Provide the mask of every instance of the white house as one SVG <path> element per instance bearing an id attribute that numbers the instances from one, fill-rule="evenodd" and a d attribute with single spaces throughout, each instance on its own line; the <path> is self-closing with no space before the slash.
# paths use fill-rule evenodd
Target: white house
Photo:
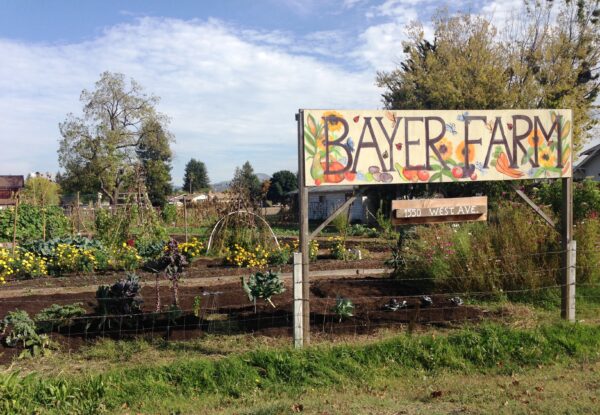
<path id="1" fill-rule="evenodd" d="M 594 179 L 592 180 L 600 181 L 600 143 L 582 152 L 579 156 L 587 156 L 575 166 L 574 170 L 574 174 L 575 178 L 584 178 L 588 177 Z"/>
<path id="2" fill-rule="evenodd" d="M 308 213 L 309 220 L 324 220 L 328 217 L 340 206 L 353 195 L 354 186 L 325 186 L 321 187 L 313 187 L 309 189 Z M 367 223 L 367 197 L 363 195 L 359 197 L 350 205 L 349 212 L 349 221 Z M 299 192 L 295 191 L 289 193 L 295 195 Z"/>

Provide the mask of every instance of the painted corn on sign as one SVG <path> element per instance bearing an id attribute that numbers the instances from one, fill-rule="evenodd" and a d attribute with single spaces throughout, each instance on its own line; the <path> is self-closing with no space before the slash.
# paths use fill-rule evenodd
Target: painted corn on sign
<path id="1" fill-rule="evenodd" d="M 542 110 L 445 110 L 441 111 L 423 110 L 366 111 L 362 110 L 303 110 L 303 128 L 305 179 L 306 186 L 404 183 L 509 180 L 572 177 L 571 110 Z"/>

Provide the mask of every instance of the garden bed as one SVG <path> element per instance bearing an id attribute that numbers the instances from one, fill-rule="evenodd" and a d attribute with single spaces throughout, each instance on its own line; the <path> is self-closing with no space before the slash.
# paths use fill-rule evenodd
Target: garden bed
<path id="1" fill-rule="evenodd" d="M 12 290 L 22 291 L 27 289 L 60 287 L 66 289 L 88 287 L 93 291 L 99 284 L 111 284 L 117 279 L 122 277 L 123 272 L 104 272 L 106 273 L 71 274 L 60 277 L 42 277 L 33 279 L 13 280 L 0 288 L 0 298 L 4 297 L 1 292 L 8 292 Z M 183 281 L 189 281 L 197 279 L 216 279 L 226 276 L 246 276 L 253 272 L 253 269 L 223 265 L 221 259 L 201 257 L 195 260 L 186 270 Z M 384 255 L 374 255 L 369 259 L 351 261 L 345 261 L 330 259 L 321 259 L 310 264 L 310 271 L 317 271 L 347 269 L 362 269 L 385 268 L 384 262 L 388 257 Z M 148 272 L 137 272 L 142 282 L 154 282 L 155 274 Z M 292 272 L 293 265 L 286 265 L 282 266 L 272 266 L 271 269 L 286 273 Z"/>
<path id="2" fill-rule="evenodd" d="M 52 304 L 82 303 L 88 314 L 72 326 L 50 336 L 64 350 L 74 351 L 94 339 L 108 337 L 116 339 L 145 338 L 181 340 L 196 338 L 205 333 L 221 333 L 225 334 L 254 333 L 269 336 L 292 336 L 292 291 L 288 281 L 285 293 L 272 298 L 276 309 L 261 301 L 254 307 L 239 283 L 181 286 L 179 292 L 180 307 L 183 312 L 181 316 L 174 315 L 169 319 L 167 313 L 152 314 L 156 300 L 155 289 L 149 284 L 142 288 L 144 315 L 120 321 L 107 328 L 97 329 L 99 318 L 92 316 L 96 302 L 94 291 L 45 295 L 27 295 L 5 298 L 0 301 L 0 316 L 17 308 L 27 311 L 31 316 Z M 426 324 L 444 325 L 482 319 L 484 312 L 477 306 L 453 306 L 445 295 L 432 296 L 433 305 L 421 308 L 419 296 L 401 283 L 387 278 L 318 279 L 311 284 L 311 309 L 312 331 L 335 335 L 366 334 L 385 327 Z M 332 310 L 338 296 L 351 299 L 354 305 L 353 316 L 341 320 Z M 0 351 L 0 364 L 6 364 L 19 354 L 20 350 L 1 346 Z M 392 298 L 407 302 L 407 307 L 394 312 L 385 310 L 384 305 Z M 170 304 L 171 294 L 169 287 L 163 286 L 160 291 L 163 304 Z M 196 308 L 197 316 L 193 314 L 195 298 L 200 298 L 200 307 Z"/>

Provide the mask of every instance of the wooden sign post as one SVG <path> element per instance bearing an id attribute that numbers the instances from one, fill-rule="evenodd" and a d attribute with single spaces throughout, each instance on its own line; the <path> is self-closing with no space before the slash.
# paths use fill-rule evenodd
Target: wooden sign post
<path id="1" fill-rule="evenodd" d="M 568 109 L 451 110 L 362 110 L 300 109 L 296 115 L 298 132 L 299 212 L 299 243 L 302 256 L 302 288 L 303 338 L 296 345 L 308 344 L 310 327 L 309 292 L 309 243 L 312 238 L 343 209 L 338 209 L 310 235 L 308 223 L 308 189 L 335 185 L 372 186 L 395 184 L 459 183 L 482 181 L 513 181 L 531 179 L 558 179 L 563 181 L 563 227 L 562 231 L 563 251 L 563 318 L 574 320 L 574 244 L 572 240 L 572 111 Z M 420 224 L 487 220 L 487 198 L 480 198 L 395 201 L 392 208 L 394 212 L 392 220 L 396 224 Z M 548 223 L 552 223 L 538 207 L 537 211 Z M 527 201 L 528 197 L 521 192 L 521 196 Z M 535 208 L 535 204 L 529 200 L 529 205 Z"/>

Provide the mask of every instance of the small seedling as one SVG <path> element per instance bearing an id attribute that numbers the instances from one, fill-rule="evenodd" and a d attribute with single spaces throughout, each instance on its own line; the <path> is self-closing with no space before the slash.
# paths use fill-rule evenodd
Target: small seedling
<path id="1" fill-rule="evenodd" d="M 401 301 L 401 302 L 394 298 L 392 298 L 389 302 L 384 305 L 384 309 L 391 311 L 396 311 L 400 309 L 405 308 L 409 305 L 408 304 L 406 300 Z"/>
<path id="2" fill-rule="evenodd" d="M 336 298 L 336 304 L 332 310 L 339 318 L 340 323 L 344 318 L 348 318 L 353 316 L 354 306 L 351 300 L 341 297 Z"/>
<path id="3" fill-rule="evenodd" d="M 455 306 L 461 306 L 463 305 L 463 301 L 460 297 L 456 296 L 457 297 L 452 297 L 449 301 Z"/>
<path id="4" fill-rule="evenodd" d="M 193 309 L 193 313 L 196 318 L 200 318 L 201 308 L 201 300 L 202 300 L 201 296 L 195 296 L 194 299 L 193 306 L 192 311 Z"/>

